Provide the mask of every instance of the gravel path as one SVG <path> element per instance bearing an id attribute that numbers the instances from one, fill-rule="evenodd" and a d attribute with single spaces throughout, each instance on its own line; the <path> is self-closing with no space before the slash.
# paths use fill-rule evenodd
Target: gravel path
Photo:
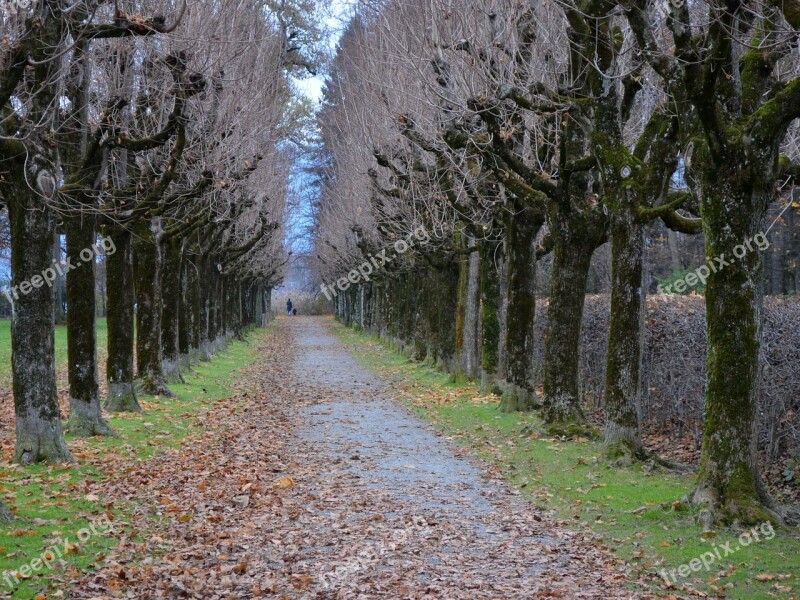
<path id="1" fill-rule="evenodd" d="M 304 556 L 297 565 L 313 577 L 315 593 L 329 598 L 550 598 L 630 598 L 638 596 L 622 588 L 619 576 L 608 566 L 609 559 L 578 535 L 553 526 L 479 463 L 462 457 L 455 446 L 411 413 L 380 380 L 360 365 L 329 331 L 329 319 L 294 318 L 281 321 L 293 340 L 294 356 L 291 372 L 305 401 L 296 433 L 298 469 L 304 470 L 312 460 L 322 480 L 318 489 L 322 509 L 315 517 L 312 531 L 305 531 Z"/>

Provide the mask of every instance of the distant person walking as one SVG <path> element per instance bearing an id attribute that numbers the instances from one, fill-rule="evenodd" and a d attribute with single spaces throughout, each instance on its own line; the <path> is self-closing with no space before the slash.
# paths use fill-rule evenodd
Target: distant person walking
<path id="1" fill-rule="evenodd" d="M 289 316 L 292 316 L 292 313 L 293 307 L 291 299 L 288 299 L 286 304 L 288 317 Z"/>

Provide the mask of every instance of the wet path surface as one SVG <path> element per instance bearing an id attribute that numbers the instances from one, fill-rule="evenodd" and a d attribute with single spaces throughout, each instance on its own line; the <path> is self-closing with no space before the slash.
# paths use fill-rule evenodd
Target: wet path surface
<path id="1" fill-rule="evenodd" d="M 532 506 L 520 498 L 481 463 L 462 457 L 456 446 L 418 418 L 396 398 L 390 388 L 362 366 L 330 332 L 331 322 L 323 319 L 299 318 L 283 321 L 291 333 L 295 355 L 292 371 L 305 400 L 296 434 L 301 457 L 315 457 L 325 482 L 320 488 L 321 512 L 317 514 L 318 531 L 307 538 L 307 559 L 300 564 L 321 584 L 322 597 L 457 598 L 627 598 L 636 596 L 620 587 L 617 575 L 607 566 L 608 559 L 577 535 L 549 525 Z M 317 534 L 331 536 L 321 556 L 317 541 L 312 541 Z"/>

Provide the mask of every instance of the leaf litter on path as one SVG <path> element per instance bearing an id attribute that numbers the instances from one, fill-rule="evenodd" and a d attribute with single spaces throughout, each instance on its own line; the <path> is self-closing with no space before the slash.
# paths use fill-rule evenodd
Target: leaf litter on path
<path id="1" fill-rule="evenodd" d="M 185 438 L 179 448 L 166 450 L 144 463 L 116 464 L 124 475 L 98 492 L 110 502 L 134 500 L 137 508 L 130 517 L 138 539 L 122 539 L 90 575 L 73 574 L 72 598 L 189 598 L 216 599 L 270 597 L 308 599 L 388 598 L 393 599 L 638 598 L 647 596 L 630 590 L 612 558 L 583 535 L 548 520 L 508 488 L 490 468 L 470 460 L 391 397 L 392 392 L 354 361 L 348 351 L 327 332 L 325 319 L 279 319 L 269 335 L 257 338 L 258 360 L 241 375 L 238 394 L 210 406 L 207 414 L 188 416 L 202 432 Z"/>

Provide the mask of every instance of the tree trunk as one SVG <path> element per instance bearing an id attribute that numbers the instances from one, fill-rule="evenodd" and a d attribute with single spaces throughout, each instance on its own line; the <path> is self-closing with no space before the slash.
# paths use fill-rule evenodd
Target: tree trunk
<path id="1" fill-rule="evenodd" d="M 6 504 L 0 499 L 0 523 L 4 524 L 8 524 L 14 522 L 14 516 L 8 508 Z"/>
<path id="2" fill-rule="evenodd" d="M 182 241 L 176 238 L 172 238 L 161 243 L 161 250 L 163 258 L 162 285 L 162 307 L 161 326 L 162 360 L 164 379 L 167 384 L 176 384 L 185 383 L 181 373 L 179 340 L 180 332 L 180 308 L 183 291 L 181 283 L 182 273 Z"/>
<path id="3" fill-rule="evenodd" d="M 112 226 L 107 229 L 117 249 L 115 253 L 108 256 L 106 261 L 108 304 L 107 311 L 108 347 L 107 370 L 108 395 L 105 405 L 108 410 L 114 412 L 142 412 L 134 388 L 134 309 L 135 303 L 133 265 L 133 249 L 130 231 L 122 227 Z"/>
<path id="4" fill-rule="evenodd" d="M 551 426 L 557 426 L 569 434 L 569 424 L 582 424 L 584 419 L 579 392 L 578 373 L 582 319 L 588 274 L 592 255 L 602 236 L 596 224 L 586 222 L 592 218 L 573 214 L 559 217 L 551 232 L 554 242 L 548 317 L 545 338 L 543 419 Z"/>
<path id="5" fill-rule="evenodd" d="M 473 251 L 459 265 L 459 275 L 455 325 L 455 361 L 454 380 L 458 381 L 464 378 L 475 378 L 478 373 L 477 342 L 478 313 L 479 299 L 479 256 Z M 467 237 L 463 247 L 471 245 L 471 240 Z"/>
<path id="6" fill-rule="evenodd" d="M 194 267 L 185 258 L 182 263 L 180 278 L 179 337 L 179 360 L 181 371 L 186 372 L 191 371 L 193 345 L 194 339 L 194 328 L 193 323 L 196 318 L 194 302 L 194 292 L 195 286 L 190 273 L 194 271 Z"/>
<path id="7" fill-rule="evenodd" d="M 496 263 L 499 258 L 499 245 L 495 242 L 485 241 L 481 243 L 480 262 L 480 297 L 481 305 L 480 309 L 481 325 L 481 387 L 486 392 L 501 392 L 497 387 L 497 377 L 499 362 L 500 326 L 499 322 L 500 304 L 500 286 L 499 275 Z"/>
<path id="8" fill-rule="evenodd" d="M 197 295 L 199 295 L 199 314 L 198 333 L 200 340 L 200 344 L 198 347 L 198 358 L 202 361 L 207 361 L 210 359 L 211 313 L 211 295 L 213 288 L 210 260 L 208 256 L 202 256 L 198 262 L 198 288 Z"/>
<path id="9" fill-rule="evenodd" d="M 693 498 L 696 503 L 709 509 L 704 515 L 707 527 L 714 520 L 749 525 L 777 519 L 758 471 L 756 425 L 759 345 L 761 322 L 761 295 L 763 256 L 751 239 L 762 230 L 768 199 L 768 191 L 755 186 L 755 192 L 748 189 L 750 182 L 737 186 L 747 165 L 731 162 L 731 169 L 719 169 L 719 177 L 705 182 L 701 208 L 706 245 L 707 264 L 712 267 L 706 286 L 706 312 L 708 352 L 704 426 L 699 477 Z"/>
<path id="10" fill-rule="evenodd" d="M 58 325 L 65 325 L 67 321 L 66 310 L 66 274 L 62 271 L 56 273 L 56 277 L 53 283 L 55 324 Z M 61 245 L 61 235 L 56 231 L 54 235 L 53 244 L 53 255 L 52 259 L 54 263 L 63 264 L 63 259 Z"/>
<path id="11" fill-rule="evenodd" d="M 643 334 L 643 303 L 645 296 L 643 279 L 644 226 L 634 218 L 630 211 L 623 209 L 613 219 L 611 227 L 612 261 L 612 275 L 610 317 L 610 327 L 605 386 L 605 424 L 604 439 L 607 452 L 612 457 L 629 456 L 642 457 L 643 451 L 640 428 L 641 393 L 641 353 Z"/>
<path id="12" fill-rule="evenodd" d="M 42 285 L 42 273 L 52 273 L 53 266 L 50 260 L 55 232 L 55 221 L 51 210 L 43 205 L 36 192 L 30 191 L 22 182 L 15 186 L 19 193 L 13 197 L 6 193 L 11 229 L 12 295 L 17 294 L 14 298 L 11 329 L 13 388 L 16 422 L 16 445 L 13 462 L 21 464 L 72 462 L 72 458 L 64 439 L 57 396 L 54 343 L 54 310 L 53 289 L 48 285 Z"/>
<path id="13" fill-rule="evenodd" d="M 534 338 L 536 257 L 533 244 L 537 234 L 543 223 L 542 218 L 530 208 L 507 219 L 506 228 L 507 275 L 508 281 L 507 288 L 506 331 L 505 337 L 506 355 L 506 382 L 500 408 L 502 412 L 528 411 L 536 407 L 531 360 Z"/>
<path id="14" fill-rule="evenodd" d="M 166 385 L 162 365 L 161 324 L 162 298 L 161 281 L 162 258 L 156 223 L 141 221 L 134 227 L 134 267 L 137 307 L 136 319 L 137 333 L 136 341 L 138 377 L 143 393 L 151 395 L 175 396 Z"/>
<path id="15" fill-rule="evenodd" d="M 102 418 L 97 370 L 95 278 L 95 256 L 96 236 L 95 219 L 94 215 L 80 215 L 66 220 L 67 244 L 67 256 L 76 268 L 67 273 L 67 299 L 68 367 L 70 412 L 67 426 L 70 433 L 80 437 L 89 437 L 97 435 L 114 435 L 113 431 Z"/>

